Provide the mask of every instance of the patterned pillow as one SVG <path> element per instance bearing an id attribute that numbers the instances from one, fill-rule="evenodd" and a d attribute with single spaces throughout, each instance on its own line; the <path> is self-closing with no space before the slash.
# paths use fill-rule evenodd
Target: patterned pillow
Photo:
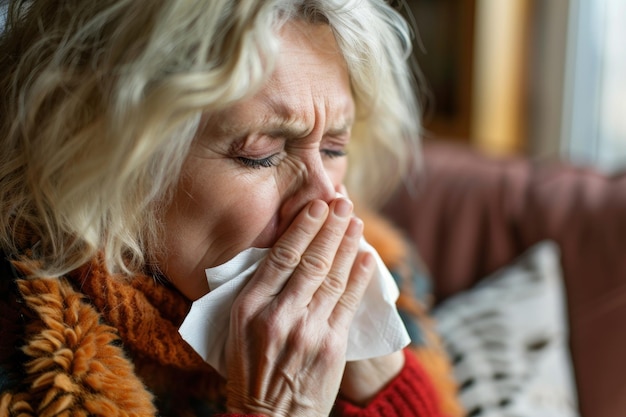
<path id="1" fill-rule="evenodd" d="M 565 300 L 557 244 L 547 241 L 534 246 L 514 263 L 482 281 L 474 288 L 448 299 L 433 311 L 442 338 L 452 360 L 455 375 L 459 384 L 460 400 L 468 412 L 468 417 L 498 416 L 535 417 L 578 417 L 576 395 L 567 342 L 567 326 Z"/>

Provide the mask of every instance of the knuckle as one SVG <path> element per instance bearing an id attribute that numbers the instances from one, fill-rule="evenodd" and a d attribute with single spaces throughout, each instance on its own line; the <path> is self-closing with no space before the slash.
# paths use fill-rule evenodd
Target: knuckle
<path id="1" fill-rule="evenodd" d="M 285 333 L 285 323 L 278 314 L 269 314 L 262 322 L 263 333 L 273 339 L 282 339 Z"/>
<path id="2" fill-rule="evenodd" d="M 245 319 L 251 316 L 253 311 L 253 307 L 252 303 L 248 302 L 247 297 L 241 296 L 235 299 L 231 307 L 231 317 L 239 319 Z"/>
<path id="3" fill-rule="evenodd" d="M 343 358 L 345 356 L 345 352 L 347 344 L 347 339 L 342 337 L 337 334 L 333 334 L 333 337 L 327 337 L 321 345 L 320 348 L 320 353 L 322 357 L 327 359 L 331 361 L 335 358 L 339 357 Z"/>
<path id="4" fill-rule="evenodd" d="M 363 294 L 366 290 L 370 283 L 373 276 L 373 270 L 358 270 L 358 272 L 353 274 L 350 279 L 351 285 L 354 291 L 359 294 Z"/>
<path id="5" fill-rule="evenodd" d="M 268 314 L 266 311 L 249 318 L 246 322 L 243 327 L 246 334 L 260 346 L 267 343 L 278 343 L 285 340 L 289 332 L 288 329 L 288 323 L 281 319 L 280 315 L 276 314 Z"/>
<path id="6" fill-rule="evenodd" d="M 326 225 L 326 227 L 330 237 L 333 239 L 340 239 L 344 236 L 346 229 L 348 220 L 343 221 L 337 224 L 332 224 Z"/>
<path id="7" fill-rule="evenodd" d="M 362 301 L 362 297 L 358 296 L 355 292 L 349 291 L 351 292 L 346 292 L 339 298 L 338 303 L 342 305 L 350 311 L 355 313 Z"/>
<path id="8" fill-rule="evenodd" d="M 316 233 L 315 232 L 312 226 L 309 224 L 305 222 L 297 222 L 293 224 L 294 232 L 295 235 L 300 235 L 304 237 L 308 237 L 312 236 Z"/>
<path id="9" fill-rule="evenodd" d="M 332 294 L 342 294 L 345 289 L 345 282 L 339 277 L 333 274 L 329 274 L 322 284 L 323 288 L 328 291 Z"/>
<path id="10" fill-rule="evenodd" d="M 319 253 L 311 252 L 303 254 L 300 264 L 303 270 L 306 272 L 317 274 L 324 273 L 331 268 L 331 263 L 329 259 Z"/>
<path id="11" fill-rule="evenodd" d="M 291 270 L 295 269 L 300 262 L 301 258 L 300 254 L 296 251 L 288 247 L 284 246 L 274 246 L 269 252 L 267 261 L 269 265 L 279 270 Z"/>

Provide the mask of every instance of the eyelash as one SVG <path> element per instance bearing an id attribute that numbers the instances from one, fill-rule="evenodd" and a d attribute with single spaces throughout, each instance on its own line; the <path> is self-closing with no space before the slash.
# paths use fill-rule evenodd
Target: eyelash
<path id="1" fill-rule="evenodd" d="M 242 157 L 237 157 L 237 160 L 245 166 L 249 168 L 257 169 L 264 168 L 268 168 L 272 167 L 277 166 L 280 161 L 280 158 L 278 154 L 275 154 L 265 158 L 257 159 Z M 332 159 L 346 156 L 347 152 L 343 150 L 336 150 L 324 149 L 320 151 L 324 156 Z"/>
<path id="2" fill-rule="evenodd" d="M 347 156 L 347 151 L 343 150 L 322 149 L 321 152 L 323 155 L 332 159 Z"/>
<path id="3" fill-rule="evenodd" d="M 245 166 L 249 168 L 258 169 L 263 168 L 267 168 L 276 166 L 280 161 L 279 154 L 275 154 L 268 157 L 259 159 L 255 159 L 243 157 L 237 157 L 237 160 Z"/>

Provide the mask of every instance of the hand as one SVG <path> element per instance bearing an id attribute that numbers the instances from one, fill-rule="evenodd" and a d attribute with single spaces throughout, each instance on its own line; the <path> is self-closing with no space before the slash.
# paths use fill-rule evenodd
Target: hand
<path id="1" fill-rule="evenodd" d="M 311 202 L 297 217 L 290 227 L 271 250 L 268 256 L 233 304 L 227 350 L 228 379 L 227 384 L 227 405 L 230 412 L 288 416 L 302 415 L 328 416 L 338 392 L 344 369 L 349 327 L 374 270 L 374 259 L 370 254 L 357 252 L 362 232 L 362 222 L 352 216 L 352 205 L 347 199 L 339 198 L 328 204 L 318 200 Z"/>
<path id="2" fill-rule="evenodd" d="M 403 351 L 398 351 L 391 354 L 380 357 L 365 360 L 349 362 L 347 363 L 340 389 L 342 395 L 353 403 L 364 406 L 402 370 L 405 360 Z"/>

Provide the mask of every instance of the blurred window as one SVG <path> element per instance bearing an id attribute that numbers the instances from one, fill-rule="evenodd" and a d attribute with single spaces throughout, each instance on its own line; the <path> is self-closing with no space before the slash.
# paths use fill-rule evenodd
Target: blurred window
<path id="1" fill-rule="evenodd" d="M 567 157 L 578 163 L 595 165 L 606 171 L 614 171 L 626 167 L 626 48 L 624 44 L 626 37 L 626 0 L 572 0 L 570 10 L 563 121 L 563 151 Z"/>

